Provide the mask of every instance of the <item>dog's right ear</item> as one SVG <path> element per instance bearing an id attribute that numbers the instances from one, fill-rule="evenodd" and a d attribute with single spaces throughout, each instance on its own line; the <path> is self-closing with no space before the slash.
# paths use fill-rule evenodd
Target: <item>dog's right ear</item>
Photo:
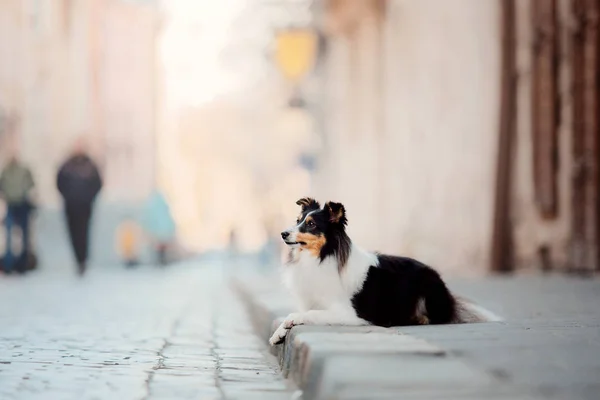
<path id="1" fill-rule="evenodd" d="M 346 225 L 347 221 L 345 208 L 343 204 L 329 201 L 325 205 L 324 209 L 328 210 L 330 218 L 330 222 L 334 223 L 338 223 L 342 225 Z"/>
<path id="2" fill-rule="evenodd" d="M 299 199 L 296 203 L 296 204 L 301 206 L 302 208 L 302 212 L 306 211 L 307 210 L 315 210 L 320 208 L 320 203 L 315 200 L 314 199 L 309 197 Z"/>

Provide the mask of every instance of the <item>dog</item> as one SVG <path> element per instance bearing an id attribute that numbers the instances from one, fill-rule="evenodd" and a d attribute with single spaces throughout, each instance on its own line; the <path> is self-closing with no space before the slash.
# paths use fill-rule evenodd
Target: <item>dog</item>
<path id="1" fill-rule="evenodd" d="M 346 232 L 347 220 L 344 204 L 328 201 L 323 207 L 313 198 L 305 197 L 295 203 L 302 207 L 295 226 L 280 233 L 283 241 L 289 248 L 288 259 L 283 268 L 283 282 L 297 298 L 301 311 L 287 316 L 269 340 L 271 346 L 283 342 L 289 330 L 295 325 L 345 325 L 350 326 L 373 325 L 385 327 L 413 325 L 445 324 L 488 321 L 495 319 L 475 306 L 453 295 L 437 272 L 432 268 L 412 258 L 387 255 L 365 251 L 353 243 Z"/>

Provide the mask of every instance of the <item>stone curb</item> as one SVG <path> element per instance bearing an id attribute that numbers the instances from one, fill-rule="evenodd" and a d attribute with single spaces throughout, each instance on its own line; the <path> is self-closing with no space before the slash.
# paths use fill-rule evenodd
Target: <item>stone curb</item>
<path id="1" fill-rule="evenodd" d="M 304 399 L 363 398 L 391 398 L 395 395 L 409 393 L 419 398 L 425 393 L 451 394 L 453 389 L 457 394 L 465 392 L 472 393 L 476 397 L 488 393 L 494 378 L 467 365 L 461 360 L 447 355 L 445 350 L 414 336 L 402 334 L 398 329 L 371 326 L 363 327 L 317 326 L 298 326 L 291 329 L 282 345 L 271 347 L 271 352 L 278 358 L 282 373 L 287 378 L 291 379 L 302 390 Z M 245 278 L 233 278 L 232 284 L 245 302 L 257 332 L 266 342 L 281 322 L 282 317 L 293 311 L 293 305 L 277 285 Z M 523 398 L 509 393 L 506 397 L 496 391 L 500 398 Z M 379 391 L 378 395 L 368 392 L 369 388 Z"/>

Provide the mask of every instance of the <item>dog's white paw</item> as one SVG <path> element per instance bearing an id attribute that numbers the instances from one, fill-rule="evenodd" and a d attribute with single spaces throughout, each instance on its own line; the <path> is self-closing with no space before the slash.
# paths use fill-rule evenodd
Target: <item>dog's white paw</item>
<path id="1" fill-rule="evenodd" d="M 285 339 L 286 335 L 293 326 L 300 325 L 304 324 L 304 320 L 302 314 L 298 313 L 292 313 L 288 315 L 277 329 L 269 340 L 270 345 L 276 345 L 282 343 Z"/>
<path id="2" fill-rule="evenodd" d="M 284 341 L 289 329 L 285 328 L 284 324 L 282 323 L 277 329 L 274 333 L 269 340 L 269 342 L 272 346 L 277 345 L 283 342 Z"/>

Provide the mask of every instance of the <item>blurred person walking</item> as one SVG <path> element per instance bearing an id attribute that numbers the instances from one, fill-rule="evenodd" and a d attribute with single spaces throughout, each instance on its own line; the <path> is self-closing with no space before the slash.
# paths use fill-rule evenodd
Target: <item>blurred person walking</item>
<path id="1" fill-rule="evenodd" d="M 98 168 L 91 158 L 86 153 L 84 140 L 80 139 L 75 145 L 72 154 L 60 168 L 57 177 L 57 187 L 64 200 L 64 208 L 66 221 L 72 246 L 78 267 L 78 272 L 81 276 L 85 273 L 88 256 L 90 223 L 92 215 L 94 202 L 102 187 L 102 180 Z"/>
<path id="2" fill-rule="evenodd" d="M 163 265 L 167 264 L 167 252 L 175 237 L 176 227 L 168 204 L 163 194 L 158 189 L 154 189 L 146 201 L 142 211 L 142 225 L 145 232 L 149 237 L 156 252 L 159 264 Z"/>
<path id="3" fill-rule="evenodd" d="M 139 263 L 139 239 L 141 235 L 139 226 L 133 217 L 127 217 L 121 222 L 117 228 L 117 249 L 125 266 L 129 268 L 137 266 Z"/>
<path id="4" fill-rule="evenodd" d="M 233 227 L 229 231 L 228 246 L 228 261 L 231 267 L 230 268 L 234 270 L 238 267 L 240 256 L 240 252 L 238 235 L 235 228 Z"/>
<path id="5" fill-rule="evenodd" d="M 34 186 L 34 180 L 30 169 L 18 159 L 17 150 L 13 150 L 9 157 L 8 162 L 3 169 L 0 175 L 0 196 L 6 203 L 6 214 L 4 220 L 6 243 L 4 259 L 4 272 L 9 273 L 14 271 L 23 272 L 30 267 L 30 248 L 29 225 L 31 212 L 34 208 L 31 196 Z M 21 247 L 19 255 L 14 255 L 12 249 L 13 245 L 12 240 L 14 227 L 18 227 L 21 232 Z"/>

